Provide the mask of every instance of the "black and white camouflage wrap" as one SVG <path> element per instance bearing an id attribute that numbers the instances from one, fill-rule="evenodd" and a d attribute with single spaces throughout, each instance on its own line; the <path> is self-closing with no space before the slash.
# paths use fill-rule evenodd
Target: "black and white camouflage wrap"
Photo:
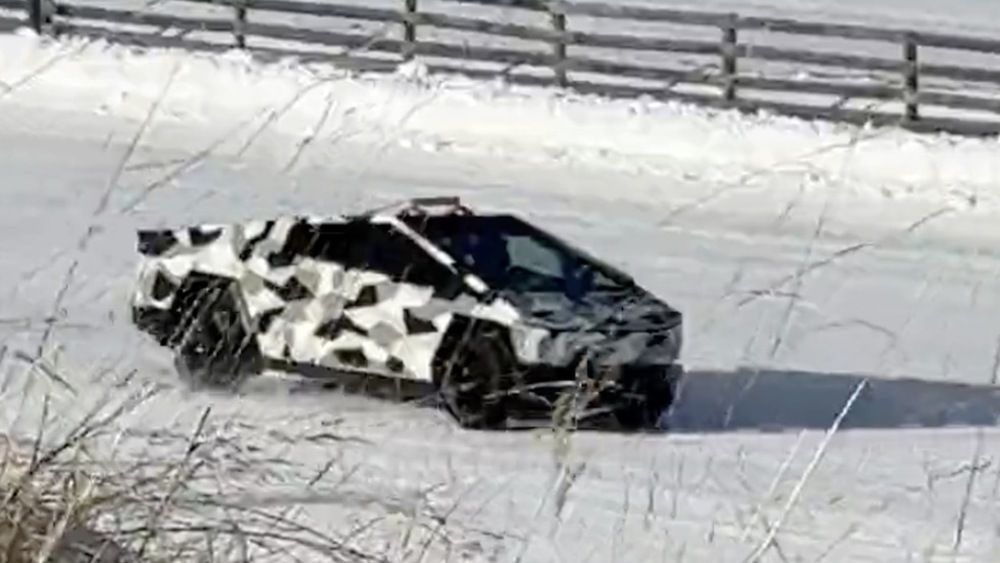
<path id="1" fill-rule="evenodd" d="M 603 367 L 625 365 L 667 365 L 675 362 L 682 346 L 681 324 L 670 320 L 677 313 L 639 289 L 623 299 L 602 299 L 597 296 L 588 296 L 581 302 L 574 302 L 560 294 L 507 294 L 506 299 L 516 310 L 526 312 L 510 328 L 512 340 L 522 363 L 567 367 L 586 352 L 591 363 Z"/>
<path id="2" fill-rule="evenodd" d="M 434 288 L 397 281 L 383 272 L 351 267 L 306 256 L 294 256 L 275 265 L 274 254 L 281 252 L 291 229 L 302 223 L 313 225 L 346 221 L 344 217 L 283 216 L 271 220 L 155 231 L 139 241 L 143 256 L 131 305 L 134 312 L 168 311 L 184 280 L 196 272 L 233 280 L 244 321 L 264 358 L 427 381 L 432 381 L 432 361 L 450 324 L 456 316 L 487 320 L 506 327 L 518 362 L 527 365 L 567 366 L 587 350 L 596 364 L 669 364 L 676 360 L 681 346 L 680 324 L 667 322 L 677 312 L 638 289 L 625 300 L 571 302 L 558 295 L 515 295 L 493 292 L 475 275 L 460 272 L 451 258 L 391 214 L 374 214 L 365 220 L 386 225 L 401 232 L 462 281 L 458 295 L 442 296 Z"/>

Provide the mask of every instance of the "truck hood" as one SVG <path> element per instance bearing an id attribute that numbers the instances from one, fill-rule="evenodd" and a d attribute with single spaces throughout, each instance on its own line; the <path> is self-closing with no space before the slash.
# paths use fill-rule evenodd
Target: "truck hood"
<path id="1" fill-rule="evenodd" d="M 521 313 L 524 324 L 557 332 L 594 332 L 612 335 L 636 332 L 657 332 L 675 327 L 683 321 L 681 313 L 643 290 L 637 289 L 621 292 L 592 292 L 579 301 L 574 301 L 560 293 L 511 293 L 503 296 Z"/>

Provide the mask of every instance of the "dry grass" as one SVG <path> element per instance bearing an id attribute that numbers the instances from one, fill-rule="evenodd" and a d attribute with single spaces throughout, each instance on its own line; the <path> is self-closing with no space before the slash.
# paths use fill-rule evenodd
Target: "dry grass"
<path id="1" fill-rule="evenodd" d="M 99 483 L 84 472 L 41 462 L 40 458 L 25 451 L 8 435 L 3 435 L 0 445 L 0 534 L 0 562 L 17 563 L 52 561 L 59 563 L 130 561 L 134 559 L 114 541 L 93 530 L 92 523 L 109 502 L 109 497 L 101 497 Z"/>
<path id="2" fill-rule="evenodd" d="M 153 561 L 293 561 L 300 560 L 347 562 L 384 560 L 348 546 L 345 539 L 328 536 L 296 520 L 289 513 L 228 502 L 225 488 L 218 478 L 224 464 L 233 463 L 233 451 L 227 441 L 208 434 L 210 411 L 206 409 L 190 435 L 173 434 L 165 439 L 163 454 L 151 448 L 119 460 L 101 458 L 93 452 L 108 452 L 101 442 L 121 435 L 121 418 L 143 404 L 152 394 L 137 398 L 133 396 L 119 404 L 108 402 L 56 439 L 46 439 L 44 434 L 56 431 L 40 423 L 37 436 L 28 438 L 0 433 L 0 563 L 63 563 Z"/>

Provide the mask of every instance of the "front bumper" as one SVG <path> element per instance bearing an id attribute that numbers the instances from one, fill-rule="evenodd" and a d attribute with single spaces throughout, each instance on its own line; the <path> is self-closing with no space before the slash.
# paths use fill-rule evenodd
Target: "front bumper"
<path id="1" fill-rule="evenodd" d="M 683 342 L 682 323 L 669 328 L 646 331 L 624 331 L 617 333 L 590 331 L 553 331 L 531 326 L 516 326 L 511 329 L 512 347 L 519 362 L 526 366 L 547 366 L 555 368 L 565 368 L 575 366 L 584 358 L 589 364 L 602 368 L 612 368 L 617 366 L 636 365 L 640 366 L 667 365 L 675 363 L 679 358 Z"/>

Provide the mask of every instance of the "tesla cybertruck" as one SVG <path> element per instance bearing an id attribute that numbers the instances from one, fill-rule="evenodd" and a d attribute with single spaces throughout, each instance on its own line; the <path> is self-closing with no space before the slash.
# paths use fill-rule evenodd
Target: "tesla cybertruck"
<path id="1" fill-rule="evenodd" d="M 550 414 L 569 404 L 579 412 L 602 411 L 631 429 L 651 425 L 671 404 L 683 370 L 678 360 L 682 344 L 682 314 L 644 289 L 628 275 L 538 227 L 510 214 L 478 214 L 455 198 L 422 198 L 359 214 L 336 217 L 284 216 L 238 224 L 204 225 L 138 232 L 139 274 L 132 300 L 132 319 L 137 327 L 173 351 L 178 372 L 192 383 L 217 387 L 234 386 L 265 370 L 307 368 L 332 380 L 345 376 L 419 382 L 432 389 L 463 427 L 503 428 L 515 408 L 538 409 Z"/>

